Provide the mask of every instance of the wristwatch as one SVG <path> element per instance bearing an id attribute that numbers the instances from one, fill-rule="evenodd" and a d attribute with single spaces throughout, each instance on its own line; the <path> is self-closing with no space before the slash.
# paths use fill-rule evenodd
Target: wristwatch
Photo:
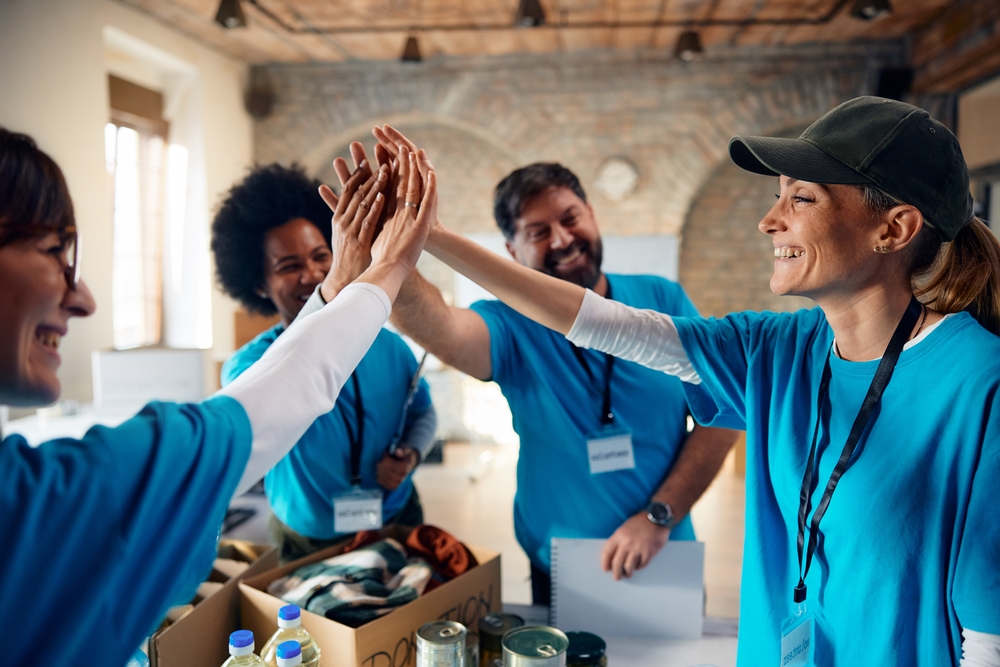
<path id="1" fill-rule="evenodd" d="M 664 527 L 670 529 L 674 524 L 674 514 L 672 509 L 668 504 L 656 501 L 652 501 L 647 508 L 647 517 L 650 522 L 658 526 Z"/>

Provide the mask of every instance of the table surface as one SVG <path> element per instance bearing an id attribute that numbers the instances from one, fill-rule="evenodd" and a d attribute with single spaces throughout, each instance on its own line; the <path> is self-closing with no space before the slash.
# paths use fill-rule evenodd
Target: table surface
<path id="1" fill-rule="evenodd" d="M 734 619 L 724 619 L 706 618 L 702 638 L 694 640 L 670 640 L 617 637 L 603 637 L 607 644 L 607 654 L 610 667 L 735 667 L 738 622 Z M 510 604 L 504 603 L 504 611 L 521 616 L 527 623 L 548 624 L 548 607 Z"/>

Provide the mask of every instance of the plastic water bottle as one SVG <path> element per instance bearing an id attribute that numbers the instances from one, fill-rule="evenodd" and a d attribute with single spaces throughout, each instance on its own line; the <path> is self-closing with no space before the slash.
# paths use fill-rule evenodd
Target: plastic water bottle
<path id="1" fill-rule="evenodd" d="M 276 657 L 277 667 L 299 667 L 302 663 L 302 655 L 301 648 L 298 642 L 293 640 L 280 643 L 276 650 Z"/>
<path id="2" fill-rule="evenodd" d="M 141 649 L 138 649 L 128 662 L 125 667 L 150 667 L 150 663 L 148 657 Z"/>
<path id="3" fill-rule="evenodd" d="M 252 632 L 248 630 L 240 630 L 230 634 L 229 648 L 230 658 L 223 663 L 222 667 L 264 667 L 265 663 L 257 655 L 253 653 L 254 647 L 254 637 Z"/>
<path id="4" fill-rule="evenodd" d="M 301 613 L 299 607 L 295 605 L 286 605 L 279 609 L 277 622 L 279 627 L 277 631 L 267 642 L 261 652 L 264 662 L 271 667 L 279 667 L 276 654 L 278 646 L 284 642 L 294 640 L 301 646 L 301 658 L 303 667 L 319 667 L 320 661 L 320 649 L 306 630 L 301 627 Z"/>

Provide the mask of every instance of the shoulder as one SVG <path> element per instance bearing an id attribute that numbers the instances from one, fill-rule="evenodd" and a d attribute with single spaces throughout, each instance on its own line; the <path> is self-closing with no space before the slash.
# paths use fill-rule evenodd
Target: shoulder
<path id="1" fill-rule="evenodd" d="M 274 342 L 285 328 L 279 323 L 261 333 L 237 350 L 224 362 L 221 372 L 222 385 L 226 385 L 231 382 L 259 359 Z"/>
<path id="2" fill-rule="evenodd" d="M 682 286 L 676 282 L 661 276 L 638 274 L 634 275 L 608 274 L 607 277 L 612 288 L 612 298 L 630 306 L 653 309 L 671 315 L 692 316 L 695 312 Z"/>
<path id="3" fill-rule="evenodd" d="M 927 347 L 928 351 L 949 358 L 947 364 L 963 364 L 970 381 L 985 380 L 991 387 L 1000 384 L 1000 338 L 983 327 L 968 312 L 961 312 L 948 317 L 930 336 L 924 343 L 933 343 Z"/>

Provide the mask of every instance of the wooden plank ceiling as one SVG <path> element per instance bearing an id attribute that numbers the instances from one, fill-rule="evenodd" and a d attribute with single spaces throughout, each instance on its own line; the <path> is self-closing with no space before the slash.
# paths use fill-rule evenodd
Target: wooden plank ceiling
<path id="1" fill-rule="evenodd" d="M 513 26 L 519 0 L 240 0 L 248 27 L 224 29 L 214 21 L 220 0 L 120 0 L 249 63 L 332 62 L 359 59 L 399 59 L 408 35 L 418 36 L 422 57 L 488 55 L 522 52 L 540 53 L 600 48 L 636 49 L 646 47 L 672 49 L 681 30 L 697 29 L 707 52 L 718 46 L 759 46 L 889 39 L 913 36 L 918 86 L 927 90 L 946 89 L 955 79 L 955 70 L 967 71 L 969 65 L 1000 60 L 1000 3 L 996 0 L 893 0 L 891 13 L 866 22 L 850 15 L 855 0 L 541 0 L 546 24 L 532 28 Z M 954 52 L 968 53 L 954 61 Z"/>

